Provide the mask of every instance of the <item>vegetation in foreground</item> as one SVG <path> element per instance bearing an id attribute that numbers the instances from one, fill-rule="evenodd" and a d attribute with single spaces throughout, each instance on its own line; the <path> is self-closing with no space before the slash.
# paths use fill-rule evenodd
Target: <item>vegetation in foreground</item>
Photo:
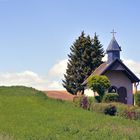
<path id="1" fill-rule="evenodd" d="M 134 105 L 128 105 L 121 103 L 118 102 L 118 97 L 119 97 L 117 93 L 107 93 L 103 96 L 103 100 L 101 102 L 99 97 L 100 96 L 91 97 L 87 97 L 83 95 L 79 96 L 75 96 L 73 100 L 75 106 L 78 107 L 82 108 L 86 110 L 92 111 L 105 114 L 106 115 L 117 116 L 123 118 L 132 120 L 136 120 L 140 121 L 140 107 L 138 105 L 132 106 Z M 138 99 L 137 101 L 138 103 L 139 98 L 136 99 Z M 140 97 L 140 96 L 138 96 L 136 97 Z"/>
<path id="2" fill-rule="evenodd" d="M 108 139 L 115 140 L 125 139 L 127 140 L 136 139 L 136 140 L 140 139 L 140 121 L 132 121 L 117 117 L 112 117 L 92 112 L 78 108 L 74 107 L 72 103 L 58 100 L 53 100 L 46 97 L 40 92 L 36 90 L 31 88 L 21 87 L 0 87 L 0 136 L 4 138 L 5 136 L 5 140 L 15 140 L 13 139 L 22 140 L 80 140 L 100 140 L 98 139 L 110 140 Z"/>

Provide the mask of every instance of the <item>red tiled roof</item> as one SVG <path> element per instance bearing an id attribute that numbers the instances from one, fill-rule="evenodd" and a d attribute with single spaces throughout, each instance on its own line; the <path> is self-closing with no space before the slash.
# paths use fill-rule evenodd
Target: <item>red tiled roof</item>
<path id="1" fill-rule="evenodd" d="M 108 66 L 109 65 L 105 62 L 103 63 L 99 66 L 99 67 L 95 69 L 96 70 L 92 72 L 90 76 L 93 75 L 101 75 L 103 72 Z M 87 82 L 87 78 L 83 83 L 84 86 Z"/>
<path id="2" fill-rule="evenodd" d="M 108 64 L 105 62 L 103 63 L 97 68 L 95 70 L 91 75 L 101 75 L 103 71 L 107 68 Z"/>

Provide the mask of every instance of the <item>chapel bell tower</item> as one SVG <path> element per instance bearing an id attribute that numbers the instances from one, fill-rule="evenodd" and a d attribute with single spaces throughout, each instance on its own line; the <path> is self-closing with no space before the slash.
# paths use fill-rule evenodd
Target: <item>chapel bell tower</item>
<path id="1" fill-rule="evenodd" d="M 114 35 L 116 32 L 114 32 L 114 29 L 111 33 L 113 34 L 113 37 L 109 45 L 108 46 L 107 50 L 106 51 L 108 58 L 107 57 L 107 62 L 110 63 L 117 59 L 121 60 L 120 59 L 120 54 L 121 48 L 117 42 Z"/>

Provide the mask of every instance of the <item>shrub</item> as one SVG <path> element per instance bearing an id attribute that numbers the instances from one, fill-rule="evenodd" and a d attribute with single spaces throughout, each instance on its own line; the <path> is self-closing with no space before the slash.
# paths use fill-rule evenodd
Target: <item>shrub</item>
<path id="1" fill-rule="evenodd" d="M 111 104 L 110 104 L 105 108 L 104 113 L 112 116 L 114 116 L 115 115 L 117 110 L 116 106 L 115 106 Z"/>
<path id="2" fill-rule="evenodd" d="M 108 77 L 101 75 L 93 75 L 89 76 L 89 78 L 87 80 L 87 84 L 88 88 L 89 88 L 95 92 L 97 92 L 101 99 L 102 99 L 105 93 L 105 92 L 110 86 L 111 85 L 109 80 Z"/>
<path id="3" fill-rule="evenodd" d="M 80 103 L 80 107 L 84 109 L 88 109 L 89 105 L 88 98 L 86 96 L 82 96 L 84 97 L 82 98 Z"/>
<path id="4" fill-rule="evenodd" d="M 89 103 L 88 98 L 86 96 L 82 95 L 78 96 L 75 96 L 73 100 L 74 104 L 76 107 L 80 107 L 84 109 L 88 109 Z"/>
<path id="5" fill-rule="evenodd" d="M 73 99 L 74 104 L 76 107 L 80 107 L 81 101 L 83 97 L 83 95 L 79 96 L 75 96 Z"/>
<path id="6" fill-rule="evenodd" d="M 124 105 L 126 104 L 116 103 L 112 103 L 116 106 L 117 110 L 116 115 L 120 117 L 126 118 L 127 119 L 136 120 L 140 120 L 140 108 L 139 107 Z"/>
<path id="7" fill-rule="evenodd" d="M 138 106 L 140 106 L 140 92 L 136 93 L 134 96 L 135 100 L 135 104 Z"/>
<path id="8" fill-rule="evenodd" d="M 136 108 L 135 110 L 137 114 L 137 119 L 140 120 L 140 108 Z"/>
<path id="9" fill-rule="evenodd" d="M 124 111 L 123 117 L 129 119 L 133 120 L 137 120 L 140 119 L 140 109 L 136 109 L 138 108 L 131 106 L 133 107 L 129 107 L 125 110 Z"/>
<path id="10" fill-rule="evenodd" d="M 107 102 L 105 103 L 114 102 L 118 102 L 119 95 L 116 93 L 106 93 L 103 98 L 102 102 Z"/>
<path id="11" fill-rule="evenodd" d="M 103 103 L 94 103 L 93 105 L 92 103 L 92 107 L 91 110 L 96 112 L 103 113 L 107 115 L 115 116 L 113 115 L 115 115 L 117 111 L 116 106 L 110 103 L 111 104 Z"/>
<path id="12" fill-rule="evenodd" d="M 140 120 L 140 109 L 139 107 L 124 105 L 126 104 L 116 103 L 93 103 L 91 107 L 91 111 L 93 111 L 101 113 L 108 115 L 114 116 L 114 115 L 124 118 L 134 120 Z"/>
<path id="13" fill-rule="evenodd" d="M 108 103 L 97 103 L 97 99 L 96 101 L 95 97 L 87 97 L 83 95 L 81 96 L 76 96 L 73 101 L 74 101 L 75 106 L 80 107 L 84 109 L 87 109 L 88 110 L 97 112 L 102 113 L 106 115 L 108 115 L 115 116 L 115 115 L 120 117 L 132 120 L 140 120 L 140 107 L 133 106 L 129 106 L 124 104 L 114 102 Z"/>
<path id="14" fill-rule="evenodd" d="M 90 110 L 92 103 L 96 103 L 97 102 L 95 98 L 93 97 L 87 97 L 88 103 L 88 108 L 86 109 Z"/>
<path id="15" fill-rule="evenodd" d="M 113 103 L 116 107 L 117 109 L 116 116 L 124 117 L 124 111 L 129 107 L 127 105 L 119 103 Z"/>
<path id="16" fill-rule="evenodd" d="M 82 108 L 90 110 L 92 103 L 97 103 L 98 101 L 94 98 L 96 97 L 87 97 L 83 95 L 79 96 L 74 97 L 73 101 L 75 106 L 78 107 L 82 107 Z"/>
<path id="17" fill-rule="evenodd" d="M 96 101 L 99 103 L 101 102 L 101 97 L 99 96 L 95 96 Z"/>

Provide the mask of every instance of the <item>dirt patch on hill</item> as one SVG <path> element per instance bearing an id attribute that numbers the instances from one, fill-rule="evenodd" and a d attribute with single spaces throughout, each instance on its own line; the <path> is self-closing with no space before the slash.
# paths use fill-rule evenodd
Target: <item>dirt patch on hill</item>
<path id="1" fill-rule="evenodd" d="M 65 91 L 45 91 L 45 93 L 48 97 L 56 99 L 66 100 L 73 101 L 74 95 L 72 95 L 69 93 Z"/>

